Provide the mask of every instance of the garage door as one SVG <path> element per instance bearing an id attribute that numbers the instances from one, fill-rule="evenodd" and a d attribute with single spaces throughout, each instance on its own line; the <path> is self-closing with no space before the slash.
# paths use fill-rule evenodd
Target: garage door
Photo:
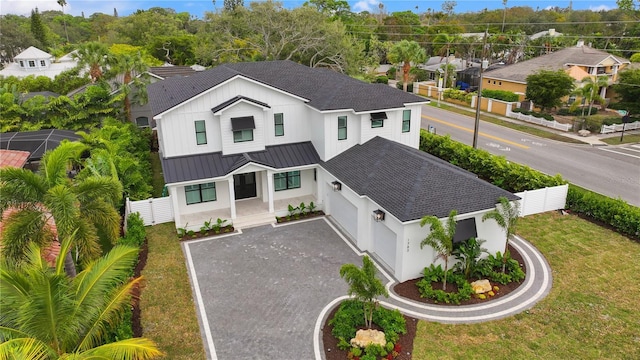
<path id="1" fill-rule="evenodd" d="M 395 270 L 396 246 L 397 237 L 395 233 L 387 227 L 381 222 L 373 222 L 373 229 L 374 251 L 378 257 L 384 261 L 392 270 Z"/>
<path id="2" fill-rule="evenodd" d="M 357 218 L 358 212 L 357 207 L 352 204 L 338 192 L 330 192 L 330 198 L 331 214 L 338 223 L 355 239 L 357 239 Z"/>

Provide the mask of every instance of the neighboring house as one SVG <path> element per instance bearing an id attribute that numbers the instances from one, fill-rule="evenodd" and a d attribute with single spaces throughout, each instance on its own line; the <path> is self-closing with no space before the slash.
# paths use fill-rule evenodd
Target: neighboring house
<path id="1" fill-rule="evenodd" d="M 7 150 L 14 150 L 28 152 L 29 154 L 27 161 L 24 167 L 32 170 L 36 170 L 41 159 L 45 152 L 55 149 L 63 140 L 78 141 L 81 137 L 74 132 L 69 130 L 48 129 L 44 130 L 0 133 L 0 149 Z"/>
<path id="2" fill-rule="evenodd" d="M 518 197 L 477 178 L 472 174 L 418 150 L 420 138 L 421 106 L 429 100 L 380 84 L 369 84 L 326 69 L 314 69 L 288 61 L 224 64 L 188 77 L 168 79 L 148 85 L 148 94 L 158 135 L 164 178 L 171 198 L 176 227 L 198 230 L 207 219 L 231 219 L 238 228 L 247 218 L 273 224 L 276 215 L 285 215 L 287 206 L 313 202 L 335 221 L 359 248 L 380 259 L 399 281 L 420 277 L 422 269 L 434 261 L 434 252 L 431 248 L 420 249 L 419 244 L 429 231 L 419 226 L 420 219 L 427 214 L 446 219 L 451 209 L 459 210 L 459 242 L 474 236 L 488 240 L 485 246 L 493 253 L 504 248 L 505 234 L 494 221 L 481 222 L 482 215 L 494 208 L 501 195 L 515 201 Z"/>
<path id="3" fill-rule="evenodd" d="M 446 66 L 448 60 L 448 64 L 452 66 L 455 70 L 456 78 L 458 73 L 467 69 L 473 66 L 479 66 L 479 64 L 475 63 L 459 58 L 452 55 L 447 59 L 447 57 L 435 56 L 429 58 L 425 64 L 418 65 L 419 68 L 425 70 L 428 74 L 428 79 L 438 81 L 436 80 L 444 75 L 444 66 Z"/>
<path id="4" fill-rule="evenodd" d="M 77 66 L 77 61 L 68 54 L 62 57 L 56 61 L 54 56 L 35 47 L 31 46 L 16 56 L 13 63 L 8 64 L 4 69 L 0 70 L 0 75 L 7 77 L 10 76 L 15 76 L 19 78 L 23 78 L 31 75 L 38 76 L 45 76 L 53 79 L 62 72 L 73 69 Z"/>
<path id="5" fill-rule="evenodd" d="M 534 74 L 541 70 L 549 70 L 553 71 L 564 70 L 575 79 L 578 86 L 584 77 L 589 76 L 595 77 L 603 75 L 608 77 L 610 85 L 617 82 L 618 72 L 629 64 L 629 60 L 609 54 L 609 53 L 584 46 L 583 42 L 578 42 L 577 46 L 563 49 L 525 61 L 503 67 L 499 69 L 487 71 L 483 74 L 483 89 L 504 90 L 513 92 L 520 95 L 522 101 L 526 92 L 526 80 L 527 76 Z M 603 87 L 600 96 L 604 98 L 608 98 L 607 91 L 608 87 Z"/>

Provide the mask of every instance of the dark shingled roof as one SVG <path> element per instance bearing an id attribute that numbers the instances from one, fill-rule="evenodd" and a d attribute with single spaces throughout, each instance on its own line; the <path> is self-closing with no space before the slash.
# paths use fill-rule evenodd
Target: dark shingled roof
<path id="1" fill-rule="evenodd" d="M 321 160 L 311 142 L 296 143 L 271 146 L 267 146 L 264 151 L 260 151 L 228 155 L 224 155 L 220 152 L 167 158 L 162 158 L 162 165 L 165 182 L 168 184 L 223 176 L 249 163 L 254 163 L 277 169 L 316 164 Z"/>
<path id="2" fill-rule="evenodd" d="M 406 93 L 384 84 L 371 84 L 360 81 L 328 69 L 312 68 L 286 60 L 281 61 L 271 61 L 225 64 L 193 75 L 186 78 L 171 78 L 148 85 L 149 100 L 154 116 L 159 114 L 191 98 L 236 76 L 242 76 L 308 100 L 309 105 L 321 111 L 329 110 L 352 109 L 357 112 L 362 112 L 404 107 L 405 104 L 427 102 L 427 100 L 410 93 Z"/>
<path id="3" fill-rule="evenodd" d="M 368 197 L 394 216 L 403 222 L 419 219 L 426 215 L 432 215 L 440 218 L 447 217 L 450 211 L 455 209 L 461 214 L 493 208 L 498 201 L 498 197 L 504 196 L 511 200 L 520 199 L 517 196 L 480 179 L 473 174 L 422 151 L 380 137 L 376 137 L 363 144 L 355 146 L 326 162 L 321 162 L 321 166 L 357 193 Z"/>
<path id="4" fill-rule="evenodd" d="M 148 72 L 153 74 L 164 79 L 177 76 L 189 76 L 193 75 L 198 72 L 192 68 L 188 66 L 155 66 L 149 68 Z"/>
<path id="5" fill-rule="evenodd" d="M 0 149 L 25 151 L 30 152 L 29 161 L 40 160 L 46 151 L 55 149 L 63 140 L 76 141 L 80 140 L 80 136 L 76 135 L 74 131 L 54 129 L 43 130 L 23 132 L 16 132 L 0 133 Z"/>

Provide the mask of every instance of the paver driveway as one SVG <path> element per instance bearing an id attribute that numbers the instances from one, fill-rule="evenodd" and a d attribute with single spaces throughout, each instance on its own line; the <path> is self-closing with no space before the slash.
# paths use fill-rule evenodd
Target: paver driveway
<path id="1" fill-rule="evenodd" d="M 183 243 L 200 317 L 203 335 L 209 359 L 313 359 L 314 325 L 323 308 L 334 299 L 347 293 L 347 285 L 339 275 L 340 265 L 347 263 L 361 264 L 361 259 L 323 218 L 310 221 L 275 227 L 267 226 L 245 229 L 242 234 Z"/>

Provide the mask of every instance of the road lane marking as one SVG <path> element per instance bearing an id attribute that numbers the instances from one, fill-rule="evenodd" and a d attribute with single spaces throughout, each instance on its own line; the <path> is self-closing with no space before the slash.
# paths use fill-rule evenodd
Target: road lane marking
<path id="1" fill-rule="evenodd" d="M 505 139 L 487 134 L 479 131 L 479 135 L 488 138 L 498 141 L 502 142 L 525 149 L 529 149 L 530 147 L 522 144 Z M 454 124 L 449 123 L 426 115 L 422 115 L 423 118 L 434 121 L 449 126 L 465 131 L 472 133 L 474 132 L 473 130 L 465 127 Z"/>
<path id="2" fill-rule="evenodd" d="M 621 152 L 608 149 L 602 148 L 600 148 L 601 150 L 610 152 L 620 154 L 622 155 L 631 157 L 640 159 L 640 156 L 633 155 Z"/>

